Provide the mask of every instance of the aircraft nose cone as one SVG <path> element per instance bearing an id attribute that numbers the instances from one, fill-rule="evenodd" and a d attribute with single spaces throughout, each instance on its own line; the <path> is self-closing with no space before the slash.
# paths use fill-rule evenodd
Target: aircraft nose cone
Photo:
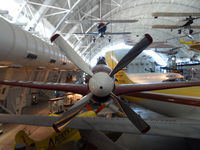
<path id="1" fill-rule="evenodd" d="M 108 95 L 111 91 L 112 92 L 114 85 L 114 81 L 107 73 L 103 72 L 99 72 L 95 74 L 94 74 L 92 78 L 90 79 L 89 84 L 89 88 L 91 92 L 95 95 L 100 97 L 104 97 Z"/>

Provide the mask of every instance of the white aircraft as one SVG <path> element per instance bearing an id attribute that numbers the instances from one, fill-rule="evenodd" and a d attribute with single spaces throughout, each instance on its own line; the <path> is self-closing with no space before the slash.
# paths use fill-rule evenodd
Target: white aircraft
<path id="1" fill-rule="evenodd" d="M 181 74 L 175 73 L 135 73 L 133 74 L 127 74 L 128 78 L 133 81 L 135 82 L 133 83 L 147 83 L 158 82 L 171 81 L 180 80 L 184 78 Z"/>

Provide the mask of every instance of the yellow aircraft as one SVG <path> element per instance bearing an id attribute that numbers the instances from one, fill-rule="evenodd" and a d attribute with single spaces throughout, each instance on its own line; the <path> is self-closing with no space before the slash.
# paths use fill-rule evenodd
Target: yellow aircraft
<path id="1" fill-rule="evenodd" d="M 34 150 L 53 150 L 58 149 L 64 145 L 71 141 L 77 141 L 81 139 L 81 137 L 80 133 L 78 129 L 74 129 L 64 128 L 59 132 L 54 132 L 48 137 L 40 141 L 36 141 L 32 139 L 26 134 L 24 130 L 19 131 L 16 135 L 15 138 L 15 143 L 13 147 L 13 150 L 19 144 L 24 143 L 26 146 L 26 148 L 34 148 Z M 79 115 L 77 116 L 79 117 L 96 117 L 96 113 L 93 111 L 88 111 L 83 113 Z"/>
<path id="2" fill-rule="evenodd" d="M 158 90 L 149 92 L 142 92 L 134 93 L 129 96 L 125 96 L 123 97 L 127 99 L 143 106 L 149 109 L 168 116 L 181 117 L 192 119 L 198 119 L 199 121 L 200 108 L 196 106 L 200 106 L 199 102 L 200 100 L 200 87 L 188 87 L 186 88 L 178 88 L 162 90 Z M 159 81 L 170 79 L 170 78 L 166 77 L 171 75 L 166 73 L 164 77 L 163 76 L 164 74 L 153 74 L 155 73 L 141 74 L 127 74 L 124 70 L 120 70 L 115 76 L 117 80 L 116 79 L 116 84 L 136 84 L 141 82 L 141 80 L 143 84 L 146 78 L 147 83 L 148 82 L 161 82 Z M 115 66 L 118 62 L 115 52 L 111 51 L 106 53 L 105 58 L 108 65 L 111 69 L 115 67 Z M 178 75 L 177 73 L 177 78 L 179 78 L 179 73 Z M 152 79 L 154 80 L 148 80 L 150 79 L 148 78 Z M 182 78 L 181 74 L 180 78 Z"/>
<path id="3" fill-rule="evenodd" d="M 182 39 L 179 40 L 180 44 L 190 45 L 188 46 L 190 46 L 190 50 L 192 50 L 196 52 L 200 52 L 200 42 L 189 41 L 185 41 Z"/>

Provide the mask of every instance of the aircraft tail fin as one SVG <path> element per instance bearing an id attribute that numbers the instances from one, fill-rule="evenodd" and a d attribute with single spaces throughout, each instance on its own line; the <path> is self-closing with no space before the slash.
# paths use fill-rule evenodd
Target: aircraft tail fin
<path id="1" fill-rule="evenodd" d="M 126 70 L 120 70 L 119 72 L 115 74 L 116 82 L 116 84 L 128 84 L 133 83 L 128 77 L 125 71 Z M 118 62 L 118 60 L 114 51 L 110 51 L 106 53 L 105 56 L 106 62 L 111 69 L 114 69 L 115 65 L 116 66 Z"/>

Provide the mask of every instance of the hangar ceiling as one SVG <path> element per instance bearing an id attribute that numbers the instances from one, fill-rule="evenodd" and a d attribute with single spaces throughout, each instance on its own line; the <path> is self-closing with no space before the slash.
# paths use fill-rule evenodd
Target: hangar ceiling
<path id="1" fill-rule="evenodd" d="M 191 40 L 187 35 L 187 30 L 178 35 L 178 29 L 162 29 L 152 28 L 153 25 L 176 25 L 180 24 L 180 21 L 186 19 L 186 17 L 179 17 L 175 16 L 171 17 L 161 17 L 155 18 L 151 13 L 158 12 L 195 13 L 200 13 L 200 4 L 199 0 L 122 0 L 51 0 L 9 0 L 11 5 L 16 8 L 16 13 L 12 13 L 10 9 L 13 7 L 8 7 L 9 14 L 4 16 L 16 24 L 25 23 L 21 27 L 32 32 L 41 38 L 48 40 L 54 33 L 58 32 L 62 34 L 68 42 L 83 58 L 89 62 L 93 57 L 105 47 L 111 45 L 122 42 L 126 40 L 134 44 L 146 33 L 148 33 L 153 37 L 154 41 L 164 43 L 170 46 L 171 48 L 176 47 L 181 47 L 178 57 L 182 58 L 191 57 L 196 53 L 192 51 L 189 51 L 187 45 L 180 45 L 179 42 L 180 37 L 186 40 Z M 72 34 L 75 32 L 96 32 L 98 22 L 93 22 L 92 20 L 104 20 L 138 20 L 138 22 L 132 23 L 110 23 L 107 27 L 107 31 L 112 32 L 131 32 L 132 34 L 127 36 L 119 35 L 112 35 L 112 41 L 109 43 L 107 38 L 97 38 L 96 42 L 94 43 L 91 36 Z M 194 29 L 193 40 L 200 41 L 200 29 Z M 195 19 L 193 25 L 200 25 L 200 19 Z M 158 49 L 163 47 L 156 45 Z M 165 48 L 162 50 L 169 50 L 169 48 Z M 6 9 L 6 7 L 1 9 Z"/>

